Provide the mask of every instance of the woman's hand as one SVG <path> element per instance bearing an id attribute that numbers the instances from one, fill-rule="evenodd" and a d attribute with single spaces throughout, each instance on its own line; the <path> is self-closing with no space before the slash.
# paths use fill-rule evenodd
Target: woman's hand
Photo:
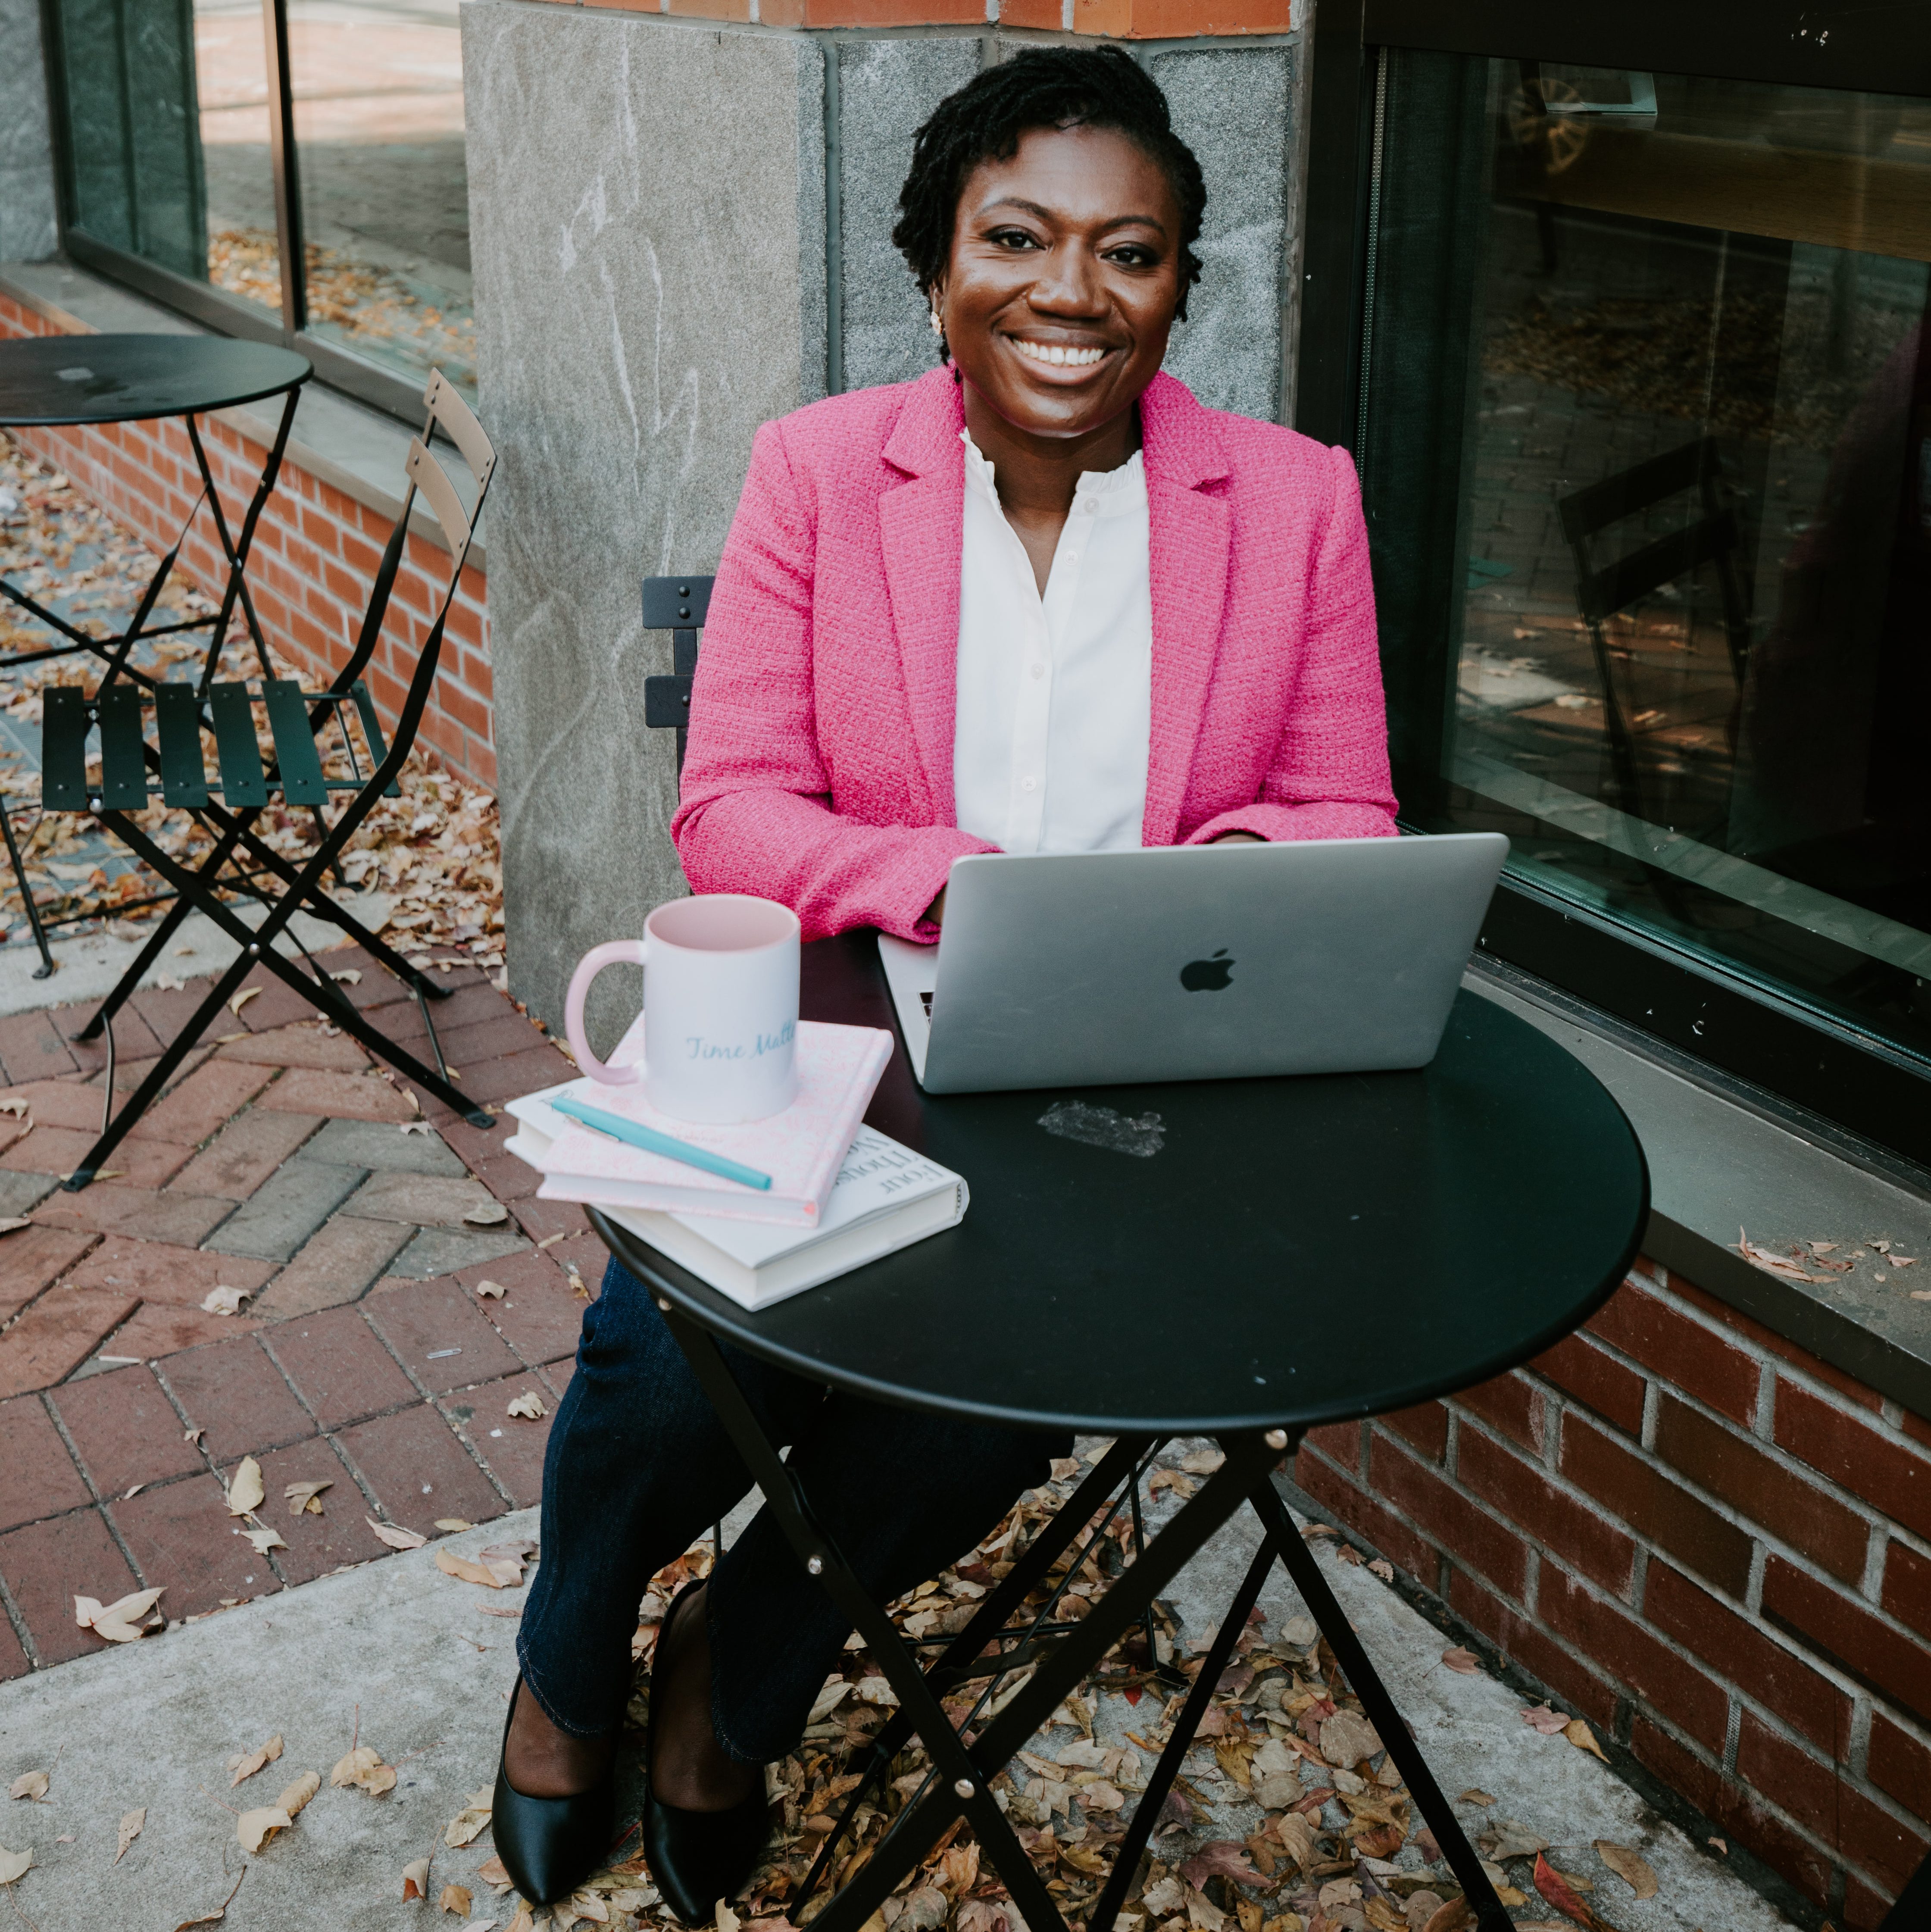
<path id="1" fill-rule="evenodd" d="M 925 910 L 922 919 L 937 926 L 943 925 L 947 889 L 943 888 Z"/>
<path id="2" fill-rule="evenodd" d="M 1224 833 L 1210 842 L 1215 844 L 1235 842 L 1267 842 L 1258 836 L 1246 831 L 1237 830 Z"/>

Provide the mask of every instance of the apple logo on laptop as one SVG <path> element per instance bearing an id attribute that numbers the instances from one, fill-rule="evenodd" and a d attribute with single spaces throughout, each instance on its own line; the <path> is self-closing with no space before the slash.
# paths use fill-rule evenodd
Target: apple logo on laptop
<path id="1" fill-rule="evenodd" d="M 1227 957 L 1227 949 L 1222 948 L 1212 958 L 1193 960 L 1183 967 L 1180 974 L 1180 984 L 1187 991 L 1224 990 L 1229 986 L 1231 974 L 1236 962 Z"/>

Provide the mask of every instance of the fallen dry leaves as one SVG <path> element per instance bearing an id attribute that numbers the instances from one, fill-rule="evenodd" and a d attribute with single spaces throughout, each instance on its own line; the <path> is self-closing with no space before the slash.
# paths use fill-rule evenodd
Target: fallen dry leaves
<path id="1" fill-rule="evenodd" d="M 117 1865 L 144 1829 L 146 1815 L 145 1808 L 138 1808 L 124 1814 L 118 1822 L 117 1849 L 113 1864 Z"/>
<path id="2" fill-rule="evenodd" d="M 243 1303 L 251 1297 L 252 1291 L 233 1286 L 218 1286 L 211 1289 L 199 1305 L 203 1312 L 219 1316 L 232 1316 L 239 1313 Z"/>
<path id="3" fill-rule="evenodd" d="M 412 1550 L 423 1546 L 429 1540 L 425 1535 L 397 1526 L 382 1523 L 365 1515 L 365 1521 L 379 1539 L 390 1547 L 400 1550 Z"/>
<path id="4" fill-rule="evenodd" d="M 277 1805 L 254 1808 L 241 1813 L 237 1819 L 236 1836 L 241 1846 L 251 1854 L 259 1852 L 279 1830 L 287 1828 L 293 1822 L 289 1814 Z"/>
<path id="5" fill-rule="evenodd" d="M 466 1917 L 471 1910 L 472 1894 L 467 1888 L 451 1883 L 445 1885 L 439 1898 L 438 1905 L 439 1911 L 460 1917 Z"/>
<path id="6" fill-rule="evenodd" d="M 32 1849 L 30 1846 L 26 1850 L 16 1853 L 0 1846 L 0 1886 L 10 1885 L 18 1880 L 33 1864 Z"/>
<path id="7" fill-rule="evenodd" d="M 325 1513 L 319 1499 L 322 1493 L 334 1486 L 331 1479 L 316 1481 L 303 1481 L 289 1484 L 284 1487 L 284 1499 L 290 1504 L 290 1515 L 298 1516 L 305 1511 L 319 1516 Z"/>
<path id="8" fill-rule="evenodd" d="M 402 1898 L 405 1902 L 427 1897 L 430 1861 L 427 1856 L 412 1862 L 405 1867 L 402 1876 Z"/>
<path id="9" fill-rule="evenodd" d="M 231 1516 L 247 1516 L 259 1508 L 266 1496 L 262 1472 L 255 1457 L 245 1456 L 235 1469 L 226 1491 L 226 1507 Z"/>
<path id="10" fill-rule="evenodd" d="M 319 1772 L 311 1770 L 305 1773 L 283 1789 L 276 1800 L 276 1805 L 292 1819 L 298 1814 L 319 1791 L 321 1782 Z"/>
<path id="11" fill-rule="evenodd" d="M 1577 1718 L 1571 1720 L 1564 1728 L 1564 1734 L 1571 1744 L 1590 1752 L 1606 1763 L 1607 1760 L 1592 1730 L 1583 1719 Z"/>
<path id="12" fill-rule="evenodd" d="M 437 1568 L 454 1578 L 494 1589 L 511 1586 L 522 1581 L 522 1565 L 519 1563 L 491 1563 L 473 1561 L 454 1554 L 444 1546 L 439 1546 L 434 1558 Z"/>
<path id="13" fill-rule="evenodd" d="M 469 1795 L 465 1807 L 448 1824 L 443 1835 L 445 1846 L 457 1850 L 469 1844 L 490 1823 L 493 1788 L 486 1786 Z M 463 1910 L 467 1910 L 466 1896 Z"/>
<path id="14" fill-rule="evenodd" d="M 9 1797 L 13 1799 L 38 1802 L 44 1799 L 49 1789 L 48 1773 L 37 1771 L 21 1774 L 13 1781 L 9 1788 Z"/>
<path id="15" fill-rule="evenodd" d="M 153 1627 L 147 1622 L 166 1586 L 133 1592 L 105 1606 L 92 1598 L 76 1595 L 76 1623 L 110 1642 L 136 1642 Z"/>
<path id="16" fill-rule="evenodd" d="M 1595 1840 L 1594 1848 L 1606 1864 L 1629 1884 L 1639 1900 L 1655 1897 L 1660 1889 L 1655 1871 L 1642 1856 L 1632 1848 L 1610 1840 Z"/>
<path id="17" fill-rule="evenodd" d="M 1543 1852 L 1537 1853 L 1533 1876 L 1535 1888 L 1546 1900 L 1593 1932 L 1600 1927 L 1606 1932 L 1609 1929 L 1576 1891 L 1566 1876 L 1550 1866 Z"/>
<path id="18" fill-rule="evenodd" d="M 1479 1673 L 1481 1667 L 1479 1658 L 1464 1647 L 1453 1647 L 1442 1653 L 1441 1661 L 1450 1670 L 1461 1674 L 1472 1675 Z"/>
<path id="19" fill-rule="evenodd" d="M 394 1787 L 397 1779 L 395 1768 L 382 1762 L 378 1753 L 370 1747 L 357 1746 L 338 1761 L 331 1771 L 329 1782 L 332 1788 L 356 1788 L 374 1796 L 382 1796 Z"/>
<path id="20" fill-rule="evenodd" d="M 279 1732 L 270 1737 L 261 1747 L 252 1752 L 238 1753 L 229 1759 L 226 1767 L 232 1772 L 230 1790 L 258 1772 L 268 1763 L 278 1760 L 283 1754 L 283 1738 Z"/>
<path id="21" fill-rule="evenodd" d="M 534 1390 L 531 1390 L 511 1400 L 507 1405 L 506 1413 L 511 1418 L 534 1420 L 541 1419 L 547 1412 L 546 1406 Z"/>

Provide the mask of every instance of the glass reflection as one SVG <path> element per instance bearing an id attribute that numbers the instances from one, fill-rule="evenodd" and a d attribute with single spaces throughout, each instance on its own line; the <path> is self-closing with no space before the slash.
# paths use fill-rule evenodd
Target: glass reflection
<path id="1" fill-rule="evenodd" d="M 288 18 L 300 186 L 303 202 L 309 330 L 364 357 L 420 377 L 433 364 L 472 390 L 475 352 L 471 305 L 460 44 L 457 0 L 289 0 Z"/>
<path id="2" fill-rule="evenodd" d="M 196 0 L 194 21 L 199 123 L 207 203 L 205 278 L 215 286 L 280 314 L 282 305 L 280 263 L 270 140 L 269 86 L 262 10 L 257 0 Z"/>
<path id="3" fill-rule="evenodd" d="M 1403 803 L 1419 822 L 1509 831 L 1520 873 L 1563 897 L 1641 926 L 1924 1053 L 1931 1049 L 1931 755 L 1921 724 L 1931 694 L 1931 105 L 1912 100 L 1405 52 L 1392 63 L 1364 474 L 1376 544 Z"/>

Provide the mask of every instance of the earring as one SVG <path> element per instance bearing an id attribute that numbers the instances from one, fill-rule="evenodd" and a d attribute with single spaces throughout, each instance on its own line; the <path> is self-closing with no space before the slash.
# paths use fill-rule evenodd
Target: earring
<path id="1" fill-rule="evenodd" d="M 929 312 L 928 319 L 931 330 L 935 337 L 943 338 L 945 332 L 944 326 L 937 309 L 935 305 Z"/>

